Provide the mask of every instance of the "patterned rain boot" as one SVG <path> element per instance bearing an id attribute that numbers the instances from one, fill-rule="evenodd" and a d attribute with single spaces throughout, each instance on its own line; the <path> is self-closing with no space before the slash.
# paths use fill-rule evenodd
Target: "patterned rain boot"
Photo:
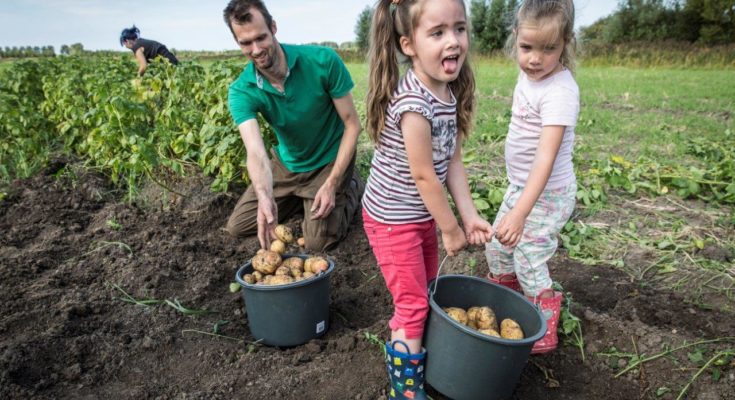
<path id="1" fill-rule="evenodd" d="M 509 288 L 518 292 L 522 293 L 521 287 L 516 275 L 512 273 L 501 274 L 496 278 L 493 277 L 492 273 L 487 273 L 487 279 L 493 282 Z"/>
<path id="2" fill-rule="evenodd" d="M 531 302 L 535 302 L 540 308 L 542 315 L 546 318 L 547 328 L 546 334 L 538 341 L 534 345 L 530 354 L 541 354 L 550 352 L 556 349 L 558 344 L 557 328 L 560 316 L 561 304 L 563 297 L 563 292 L 554 292 L 553 297 L 548 298 L 532 297 L 528 297 Z M 539 296 L 548 291 L 552 291 L 552 289 L 544 289 Z"/>
<path id="3" fill-rule="evenodd" d="M 403 341 L 396 341 L 385 343 L 387 369 L 391 383 L 388 395 L 388 399 L 397 399 L 426 400 L 427 398 L 424 388 L 425 364 L 426 351 L 416 354 L 411 354 L 407 346 Z M 395 344 L 400 344 L 409 353 L 404 353 L 395 349 Z"/>

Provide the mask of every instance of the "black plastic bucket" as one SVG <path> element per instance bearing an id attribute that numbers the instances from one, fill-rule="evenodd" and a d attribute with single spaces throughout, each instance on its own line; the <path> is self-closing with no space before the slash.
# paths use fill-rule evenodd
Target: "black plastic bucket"
<path id="1" fill-rule="evenodd" d="M 255 339 L 267 345 L 284 347 L 300 345 L 323 335 L 329 327 L 330 277 L 334 269 L 334 263 L 328 259 L 329 266 L 326 271 L 312 278 L 288 284 L 272 286 L 247 284 L 242 278 L 244 274 L 253 273 L 250 260 L 236 272 L 236 280 L 241 286 L 250 330 Z M 308 258 L 308 256 L 297 254 L 284 254 L 283 259 L 293 257 Z"/>
<path id="2" fill-rule="evenodd" d="M 459 275 L 444 275 L 431 282 L 429 288 L 431 308 L 424 334 L 424 345 L 427 351 L 426 366 L 426 381 L 435 389 L 444 395 L 456 400 L 473 399 L 489 400 L 510 398 L 520 377 L 534 343 L 543 337 L 546 331 L 546 322 L 536 307 L 522 295 L 512 290 L 484 279 Z M 490 306 L 494 311 L 499 322 L 506 318 L 513 318 L 523 329 L 525 338 L 521 340 L 512 340 L 487 336 L 454 321 L 443 311 L 441 307 L 459 307 L 466 309 L 473 306 Z M 435 285 L 437 289 L 432 296 Z"/>

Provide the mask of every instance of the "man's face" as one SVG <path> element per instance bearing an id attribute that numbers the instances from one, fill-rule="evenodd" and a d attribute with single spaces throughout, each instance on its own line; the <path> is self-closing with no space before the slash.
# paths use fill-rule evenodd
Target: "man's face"
<path id="1" fill-rule="evenodd" d="M 272 21 L 272 28 L 268 27 L 262 15 L 258 10 L 254 8 L 250 11 L 253 15 L 251 22 L 244 24 L 231 23 L 232 30 L 236 40 L 244 55 L 253 62 L 257 69 L 262 71 L 270 69 L 274 64 L 275 59 L 278 55 L 277 50 L 278 43 L 274 35 L 276 32 L 276 24 Z"/>

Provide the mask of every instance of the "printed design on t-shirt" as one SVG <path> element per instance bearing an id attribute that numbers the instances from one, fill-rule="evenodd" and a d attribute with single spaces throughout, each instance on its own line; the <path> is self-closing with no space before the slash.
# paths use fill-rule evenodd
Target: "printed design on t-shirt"
<path id="1" fill-rule="evenodd" d="M 525 121 L 529 121 L 531 118 L 531 114 L 532 106 L 529 100 L 520 94 L 516 94 L 514 99 L 514 103 L 517 107 L 515 111 L 519 118 L 523 119 Z"/>
<path id="2" fill-rule="evenodd" d="M 432 139 L 433 157 L 434 161 L 450 159 L 455 149 L 457 129 L 456 120 L 453 118 L 449 119 L 435 118 L 432 122 Z"/>

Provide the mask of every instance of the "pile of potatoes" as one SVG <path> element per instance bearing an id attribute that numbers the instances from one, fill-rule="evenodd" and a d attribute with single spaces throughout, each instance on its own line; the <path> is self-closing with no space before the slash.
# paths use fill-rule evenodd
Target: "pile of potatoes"
<path id="1" fill-rule="evenodd" d="M 322 257 L 310 257 L 304 260 L 300 257 L 290 257 L 284 260 L 282 256 L 285 252 L 288 245 L 294 242 L 293 234 L 290 228 L 284 225 L 278 225 L 275 229 L 275 234 L 278 239 L 273 241 L 269 250 L 260 249 L 251 260 L 251 264 L 254 270 L 252 274 L 243 274 L 243 279 L 247 284 L 268 285 L 279 285 L 291 283 L 307 279 L 320 274 L 328 269 L 329 263 Z"/>
<path id="2" fill-rule="evenodd" d="M 455 321 L 486 335 L 508 339 L 520 340 L 524 338 L 523 330 L 517 322 L 509 318 L 502 320 L 499 328 L 495 313 L 490 307 L 484 306 L 475 306 L 465 310 L 458 307 L 446 307 L 442 309 Z"/>

